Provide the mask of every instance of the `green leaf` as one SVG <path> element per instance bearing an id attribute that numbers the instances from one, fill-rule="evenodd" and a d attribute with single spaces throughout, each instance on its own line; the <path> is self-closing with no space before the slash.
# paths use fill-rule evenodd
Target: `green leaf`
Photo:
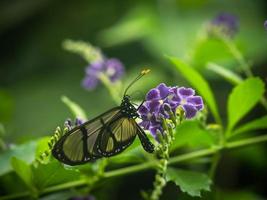
<path id="1" fill-rule="evenodd" d="M 221 120 L 219 115 L 216 102 L 212 91 L 207 81 L 193 68 L 189 66 L 184 62 L 174 57 L 168 57 L 168 58 L 176 67 L 179 71 L 188 81 L 193 87 L 197 89 L 200 94 L 201 94 L 205 101 L 208 105 L 217 123 L 221 124 Z"/>
<path id="2" fill-rule="evenodd" d="M 61 99 L 64 104 L 65 102 L 65 104 L 70 110 L 74 116 L 75 117 L 79 117 L 85 120 L 86 118 L 87 120 L 87 117 L 84 110 L 76 103 L 71 100 L 67 97 L 66 96 L 62 96 Z"/>
<path id="3" fill-rule="evenodd" d="M 176 169 L 168 167 L 166 177 L 167 181 L 173 181 L 176 185 L 180 187 L 181 191 L 187 193 L 191 196 L 196 196 L 200 197 L 201 195 L 201 191 L 210 191 L 210 186 L 212 182 L 209 177 L 205 174 L 198 172 Z"/>
<path id="4" fill-rule="evenodd" d="M 204 146 L 212 146 L 214 143 L 214 139 L 209 131 L 201 127 L 198 121 L 194 120 L 194 121 L 189 120 L 184 122 L 176 128 L 175 132 L 175 139 L 172 145 L 171 146 L 171 150 L 174 150 L 184 145 L 197 146 L 197 147 Z"/>
<path id="5" fill-rule="evenodd" d="M 234 61 L 233 57 L 225 45 L 222 41 L 214 38 L 206 37 L 198 41 L 192 53 L 192 55 L 191 59 L 195 68 L 200 69 L 204 67 L 208 62 L 214 62 L 222 64 L 225 63 L 230 64 L 228 63 L 233 63 Z M 220 49 L 220 51 L 216 51 L 216 49 Z"/>
<path id="6" fill-rule="evenodd" d="M 40 165 L 36 168 L 33 168 L 34 182 L 37 188 L 40 190 L 44 189 L 45 187 L 68 182 L 75 180 L 79 180 L 80 174 L 79 172 L 72 170 L 68 170 L 64 168 L 62 164 L 57 161 L 54 161 L 44 165 Z"/>
<path id="7" fill-rule="evenodd" d="M 50 153 L 50 148 L 48 144 L 51 139 L 51 137 L 44 137 L 42 138 L 38 141 L 35 153 L 35 156 L 36 160 L 42 161 L 40 162 L 43 164 L 48 164 L 46 163 L 50 162 L 50 156 L 51 158 L 49 151 Z"/>
<path id="8" fill-rule="evenodd" d="M 37 143 L 36 151 L 35 154 L 36 152 L 36 157 L 37 157 L 41 156 L 41 154 L 48 150 L 49 150 L 48 142 L 51 140 L 51 137 L 42 137 L 44 138 L 39 139 Z"/>
<path id="9" fill-rule="evenodd" d="M 26 162 L 15 157 L 12 157 L 11 162 L 11 164 L 13 168 L 16 173 L 25 183 L 29 188 L 34 188 L 33 182 L 33 178 L 31 168 Z"/>
<path id="10" fill-rule="evenodd" d="M 11 165 L 10 160 L 12 157 L 16 157 L 24 161 L 29 164 L 30 163 L 34 161 L 35 157 L 35 153 L 36 145 L 37 145 L 36 141 L 32 141 L 16 146 L 13 145 L 11 148 L 3 152 L 0 156 L 0 176 L 12 170 L 12 166 Z"/>
<path id="11" fill-rule="evenodd" d="M 263 129 L 267 128 L 267 115 L 266 115 L 262 117 L 249 122 L 239 127 L 235 130 L 233 131 L 233 135 L 236 135 L 242 133 L 251 131 L 259 129 Z"/>
<path id="12" fill-rule="evenodd" d="M 244 116 L 254 107 L 261 98 L 264 93 L 264 83 L 258 78 L 248 78 L 248 79 L 244 81 L 233 89 L 228 99 L 228 127 L 227 131 L 229 135 L 231 131 L 234 127 L 239 121 Z"/>
<path id="13" fill-rule="evenodd" d="M 208 69 L 212 71 L 221 76 L 231 83 L 235 85 L 237 85 L 241 83 L 242 82 L 242 78 L 237 74 L 232 71 L 225 68 L 221 66 L 214 63 L 208 63 L 207 65 L 207 69 Z"/>

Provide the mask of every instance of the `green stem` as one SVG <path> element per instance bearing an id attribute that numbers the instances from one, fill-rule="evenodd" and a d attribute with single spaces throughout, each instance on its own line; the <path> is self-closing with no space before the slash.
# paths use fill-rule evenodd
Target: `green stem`
<path id="1" fill-rule="evenodd" d="M 118 104 L 122 101 L 121 100 L 118 90 L 117 92 L 118 88 L 113 84 L 112 84 L 105 74 L 101 74 L 100 73 L 99 78 L 103 84 L 108 90 L 110 94 L 114 101 Z"/>
<path id="2" fill-rule="evenodd" d="M 246 61 L 243 55 L 238 49 L 234 43 L 230 39 L 226 37 L 222 34 L 218 33 L 219 38 L 222 40 L 229 50 L 230 52 L 240 65 L 240 66 L 248 78 L 249 77 L 253 77 L 253 75 L 250 68 L 251 68 L 249 64 Z"/>
<path id="3" fill-rule="evenodd" d="M 246 61 L 243 55 L 238 49 L 234 43 L 230 39 L 226 37 L 222 34 L 221 33 L 217 33 L 218 37 L 222 40 L 229 50 L 230 52 L 239 64 L 241 68 L 247 77 L 254 77 L 253 73 L 252 73 L 250 64 Z M 266 110 L 267 110 L 267 101 L 265 97 L 262 97 L 261 102 L 261 103 Z"/>
<path id="4" fill-rule="evenodd" d="M 247 139 L 245 139 L 233 142 L 228 142 L 226 145 L 225 143 L 225 148 L 228 149 L 232 149 L 240 147 L 254 144 L 267 141 L 267 135 L 260 135 L 262 136 L 258 136 Z"/>
<path id="5" fill-rule="evenodd" d="M 229 142 L 224 145 L 224 147 L 218 146 L 212 148 L 204 149 L 180 155 L 170 158 L 168 163 L 169 165 L 178 163 L 190 160 L 197 158 L 214 154 L 218 152 L 223 149 L 233 149 L 242 147 L 250 145 L 256 144 L 267 141 L 267 133 L 266 135 L 258 136 L 246 139 L 241 140 L 239 141 Z M 146 170 L 155 166 L 156 162 L 155 161 L 151 161 L 145 163 L 128 167 L 107 172 L 103 175 L 103 178 L 110 178 L 124 175 L 145 170 Z M 41 195 L 49 193 L 67 189 L 75 187 L 82 186 L 87 184 L 87 181 L 84 179 L 80 179 L 82 180 L 74 181 L 49 187 L 40 192 Z M 0 200 L 18 199 L 19 198 L 30 196 L 30 192 L 21 192 L 23 193 L 19 193 L 0 197 Z"/>
<path id="6" fill-rule="evenodd" d="M 213 180 L 215 175 L 218 164 L 221 158 L 221 156 L 220 152 L 216 152 L 213 157 L 210 170 L 209 172 L 209 176 L 211 180 Z"/>

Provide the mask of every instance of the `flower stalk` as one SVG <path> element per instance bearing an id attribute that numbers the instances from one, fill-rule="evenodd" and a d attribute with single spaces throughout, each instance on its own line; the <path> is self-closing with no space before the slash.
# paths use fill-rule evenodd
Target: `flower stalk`
<path id="1" fill-rule="evenodd" d="M 154 187 L 152 192 L 151 193 L 149 200 L 157 200 L 160 198 L 163 189 L 167 183 L 166 178 L 166 173 L 170 156 L 169 155 L 169 150 L 173 141 L 174 141 L 175 137 L 173 131 L 176 128 L 177 124 L 181 124 L 182 118 L 179 114 L 176 118 L 175 116 L 171 110 L 172 109 L 165 108 L 171 119 L 172 120 L 167 120 L 164 118 L 162 118 L 162 123 L 164 134 L 163 134 L 159 131 L 157 131 L 157 139 L 159 142 L 158 146 L 156 148 L 156 154 L 159 159 L 157 166 L 156 171 L 155 179 L 153 185 Z M 176 122 L 179 121 L 179 123 Z"/>

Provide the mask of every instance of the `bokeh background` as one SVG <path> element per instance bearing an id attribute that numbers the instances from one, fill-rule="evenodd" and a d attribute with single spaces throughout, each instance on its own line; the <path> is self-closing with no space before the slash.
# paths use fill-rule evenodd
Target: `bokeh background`
<path id="1" fill-rule="evenodd" d="M 152 73 L 143 83 L 136 86 L 137 90 L 145 91 L 161 82 L 174 85 L 187 85 L 186 81 L 172 69 L 172 65 L 165 60 L 165 54 L 187 59 L 210 81 L 215 92 L 221 113 L 225 116 L 226 97 L 232 86 L 222 79 L 207 71 L 205 65 L 207 61 L 214 61 L 232 69 L 236 68 L 236 63 L 229 53 L 222 44 L 212 41 L 204 44 L 196 42 L 199 35 L 207 23 L 220 13 L 225 12 L 231 13 L 239 18 L 239 30 L 234 40 L 247 59 L 253 63 L 253 72 L 266 80 L 267 76 L 267 30 L 262 26 L 267 17 L 267 2 L 263 0 L 237 0 L 233 1 L 221 0 L 168 0 L 146 1 L 138 0 L 134 1 L 126 0 L 79 0 L 75 1 L 49 0 L 0 0 L 0 121 L 5 127 L 4 139 L 9 143 L 22 143 L 28 140 L 52 134 L 55 127 L 63 123 L 65 119 L 72 115 L 60 99 L 62 95 L 66 95 L 83 107 L 88 113 L 89 119 L 115 105 L 112 99 L 107 98 L 108 92 L 102 86 L 90 92 L 81 87 L 81 81 L 84 76 L 84 70 L 87 64 L 81 57 L 66 51 L 62 48 L 62 42 L 67 38 L 87 41 L 100 48 L 109 57 L 119 58 L 126 66 L 125 82 L 145 66 L 150 66 Z M 243 199 L 260 199 L 260 196 L 267 198 L 266 184 L 267 178 L 266 172 L 267 162 L 265 154 L 267 148 L 263 145 L 255 147 L 250 147 L 225 156 L 218 170 L 218 181 L 223 191 L 231 191 L 243 195 Z M 129 176 L 129 186 L 120 187 L 125 189 L 123 194 L 138 192 L 141 187 L 137 180 L 141 178 L 137 175 Z M 258 108 L 249 117 L 257 116 L 263 113 L 262 108 Z M 148 183 L 143 186 L 148 188 L 153 178 L 152 174 L 148 174 Z M 237 199 L 232 196 L 223 199 Z M 169 186 L 166 193 L 173 188 Z M 224 172 L 229 175 L 224 178 Z M 229 194 L 222 192 L 221 196 Z"/>

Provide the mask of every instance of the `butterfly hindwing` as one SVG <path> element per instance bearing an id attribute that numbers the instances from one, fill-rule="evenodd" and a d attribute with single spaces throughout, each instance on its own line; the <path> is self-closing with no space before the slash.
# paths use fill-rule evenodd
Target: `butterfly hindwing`
<path id="1" fill-rule="evenodd" d="M 109 157 L 117 154 L 121 152 L 127 148 L 128 146 L 132 144 L 136 136 L 137 132 L 137 125 L 134 119 L 125 117 L 122 115 L 117 117 L 117 120 L 115 117 L 114 121 L 110 122 L 110 124 L 105 125 L 103 129 L 99 135 L 99 141 L 97 142 L 99 146 L 98 150 L 101 155 L 105 157 Z"/>
<path id="2" fill-rule="evenodd" d="M 81 125 L 76 127 L 65 134 L 59 140 L 55 145 L 52 151 L 53 156 L 63 163 L 70 165 L 76 165 L 81 164 L 98 159 L 103 156 L 99 153 L 97 149 L 97 140 L 99 135 L 103 128 L 103 123 L 108 124 L 119 113 L 119 107 L 116 107 L 89 121 Z"/>

